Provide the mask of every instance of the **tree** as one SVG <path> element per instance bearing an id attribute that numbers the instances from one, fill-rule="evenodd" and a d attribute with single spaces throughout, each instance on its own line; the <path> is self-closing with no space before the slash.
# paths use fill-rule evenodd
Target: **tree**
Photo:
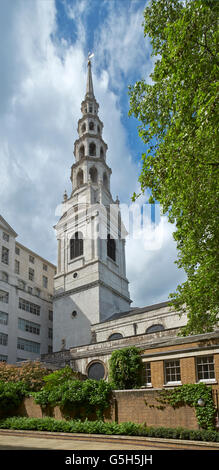
<path id="1" fill-rule="evenodd" d="M 109 361 L 110 371 L 109 375 L 113 387 L 117 389 L 130 389 L 135 388 L 141 385 L 142 379 L 142 363 L 141 354 L 139 350 L 134 346 L 132 347 L 128 347 L 118 350 L 113 351 Z"/>
<path id="2" fill-rule="evenodd" d="M 173 235 L 177 243 L 178 255 L 176 262 L 177 266 L 184 269 L 187 275 L 186 282 L 178 286 L 175 293 L 170 294 L 170 303 L 179 311 L 187 311 L 188 317 L 187 325 L 182 329 L 182 334 L 195 334 L 211 331 L 218 320 L 219 292 L 219 258 L 218 254 L 219 238 L 219 162 L 217 154 L 217 134 L 218 116 L 217 97 L 218 93 L 217 74 L 218 68 L 217 37 L 217 26 L 219 7 L 219 2 L 208 0 L 152 0 L 144 12 L 144 34 L 151 38 L 152 54 L 157 58 L 152 75 L 152 84 L 147 84 L 145 80 L 138 81 L 133 87 L 129 87 L 130 101 L 130 115 L 134 115 L 141 123 L 139 127 L 139 135 L 147 147 L 146 152 L 142 156 L 143 163 L 139 180 L 141 184 L 141 192 L 150 187 L 151 195 L 149 202 L 159 201 L 163 208 L 163 213 L 168 215 L 168 220 L 175 225 L 176 229 Z M 134 201 L 138 195 L 133 194 Z"/>

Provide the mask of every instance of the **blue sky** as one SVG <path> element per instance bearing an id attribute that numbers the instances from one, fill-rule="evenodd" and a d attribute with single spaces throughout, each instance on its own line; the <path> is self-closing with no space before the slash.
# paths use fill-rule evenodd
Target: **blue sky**
<path id="1" fill-rule="evenodd" d="M 146 150 L 138 136 L 136 119 L 128 116 L 129 105 L 128 86 L 143 78 L 150 83 L 154 62 L 152 58 L 149 38 L 144 38 L 142 23 L 146 0 L 22 0 L 10 1 L 0 0 L 0 61 L 1 65 L 0 84 L 0 190 L 1 214 L 19 235 L 17 240 L 55 264 L 57 245 L 53 227 L 58 219 L 56 209 L 62 201 L 64 190 L 70 193 L 70 168 L 74 162 L 73 147 L 77 134 L 77 123 L 81 115 L 80 106 L 85 94 L 88 51 L 93 51 L 95 55 L 92 66 L 95 96 L 100 106 L 99 115 L 104 124 L 103 137 L 108 146 L 107 161 L 112 170 L 111 189 L 114 198 L 118 195 L 121 203 L 130 205 L 133 192 L 139 190 L 138 178 L 141 166 L 141 154 Z M 173 227 L 165 218 L 157 218 L 154 227 L 149 222 L 145 232 L 140 226 L 135 238 L 129 239 L 126 244 L 127 272 L 133 305 L 141 306 L 167 300 L 168 296 L 184 278 L 184 274 L 176 268 L 174 261 L 177 256 L 175 244 L 172 237 Z"/>

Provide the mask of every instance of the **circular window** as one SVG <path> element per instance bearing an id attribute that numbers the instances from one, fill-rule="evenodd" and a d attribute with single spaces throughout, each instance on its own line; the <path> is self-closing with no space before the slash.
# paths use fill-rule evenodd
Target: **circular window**
<path id="1" fill-rule="evenodd" d="M 75 316 L 76 318 L 77 312 L 75 309 L 72 313 L 72 317 L 74 318 Z"/>
<path id="2" fill-rule="evenodd" d="M 103 379 L 105 375 L 105 369 L 103 364 L 99 362 L 93 362 L 88 368 L 88 378 L 98 380 Z"/>
<path id="3" fill-rule="evenodd" d="M 76 271 L 73 275 L 73 277 L 75 280 L 78 276 L 78 273 Z"/>

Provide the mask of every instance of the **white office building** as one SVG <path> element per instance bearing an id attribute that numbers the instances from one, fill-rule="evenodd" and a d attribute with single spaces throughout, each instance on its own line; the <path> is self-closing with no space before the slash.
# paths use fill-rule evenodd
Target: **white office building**
<path id="1" fill-rule="evenodd" d="M 52 303 L 53 295 L 53 280 L 56 270 L 55 266 L 26 247 L 16 241 L 17 234 L 2 216 L 0 216 L 0 361 L 11 363 L 28 359 L 33 360 L 40 359 L 40 355 L 52 352 L 53 330 L 53 307 Z"/>

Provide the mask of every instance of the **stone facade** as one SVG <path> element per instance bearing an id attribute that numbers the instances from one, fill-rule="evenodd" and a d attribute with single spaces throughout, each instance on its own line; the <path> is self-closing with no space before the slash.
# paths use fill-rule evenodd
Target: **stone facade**
<path id="1" fill-rule="evenodd" d="M 116 312 L 128 311 L 131 303 L 126 275 L 125 250 L 125 240 L 126 232 L 121 220 L 119 205 L 119 201 L 113 199 L 110 190 L 110 184 L 111 170 L 106 162 L 107 145 L 104 141 L 102 136 L 103 124 L 98 115 L 99 106 L 94 96 L 90 62 L 88 62 L 88 73 L 86 93 L 85 98 L 81 105 L 82 117 L 78 123 L 78 132 L 79 136 L 74 145 L 75 162 L 72 166 L 71 171 L 72 191 L 69 198 L 65 192 L 62 207 L 62 215 L 55 227 L 58 243 L 58 264 L 57 273 L 54 280 L 54 336 L 53 347 L 55 351 L 91 342 L 91 324 L 101 322 Z"/>
<path id="2" fill-rule="evenodd" d="M 57 267 L 16 241 L 17 234 L 10 226 L 3 217 L 0 216 L 0 361 L 5 361 L 9 363 L 15 363 L 19 361 L 28 359 L 33 360 L 40 358 L 41 353 L 52 352 L 53 318 L 53 307 L 52 303 L 53 289 L 53 278 Z"/>

